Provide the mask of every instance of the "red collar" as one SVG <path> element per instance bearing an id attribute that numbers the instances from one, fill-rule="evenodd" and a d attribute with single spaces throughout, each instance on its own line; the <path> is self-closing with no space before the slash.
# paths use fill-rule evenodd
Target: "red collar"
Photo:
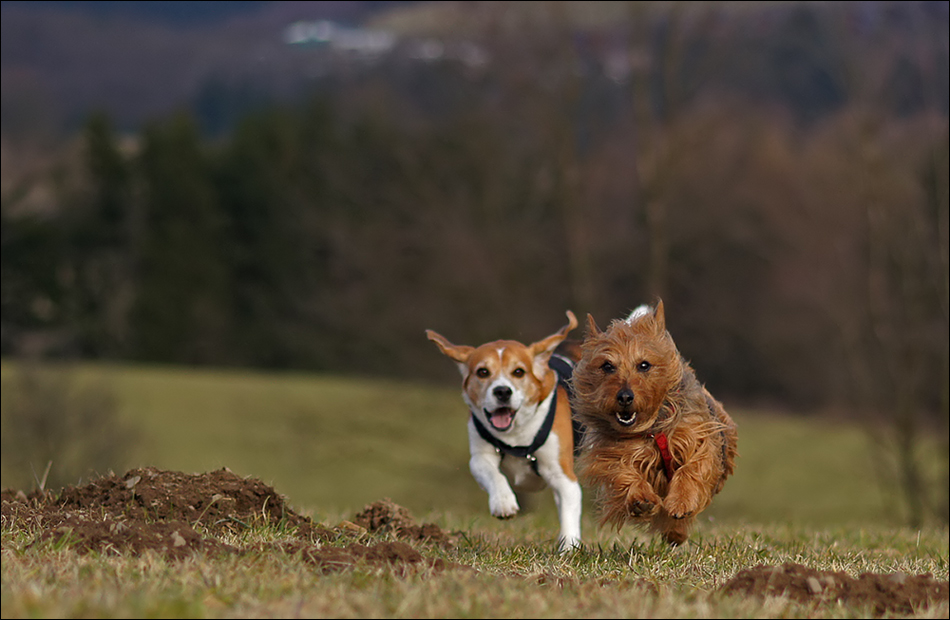
<path id="1" fill-rule="evenodd" d="M 663 460 L 664 468 L 668 481 L 672 481 L 673 474 L 675 470 L 667 436 L 663 431 L 658 432 L 649 432 L 645 434 L 654 440 Z M 671 413 L 675 412 L 675 406 L 673 402 L 668 403 Z"/>
<path id="2" fill-rule="evenodd" d="M 660 433 L 651 434 L 660 452 L 663 462 L 665 471 L 668 481 L 672 481 L 674 470 L 672 455 L 669 448 L 668 439 L 665 433 L 659 432 Z"/>

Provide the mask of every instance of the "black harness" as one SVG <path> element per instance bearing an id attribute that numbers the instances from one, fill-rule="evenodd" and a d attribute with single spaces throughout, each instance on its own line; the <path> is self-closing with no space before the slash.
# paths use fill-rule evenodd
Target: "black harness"
<path id="1" fill-rule="evenodd" d="M 536 458 L 534 454 L 547 440 L 551 431 L 557 408 L 557 387 L 561 386 L 565 388 L 570 396 L 573 392 L 573 388 L 570 382 L 575 364 L 567 358 L 555 353 L 550 358 L 548 364 L 550 368 L 554 370 L 557 376 L 557 385 L 552 396 L 550 407 L 542 424 L 532 442 L 526 446 L 512 446 L 502 441 L 489 432 L 473 413 L 471 419 L 477 431 L 482 438 L 493 446 L 502 456 L 509 455 L 525 458 L 529 461 L 533 471 L 539 475 Z M 572 420 L 575 453 L 584 429 L 576 420 Z"/>

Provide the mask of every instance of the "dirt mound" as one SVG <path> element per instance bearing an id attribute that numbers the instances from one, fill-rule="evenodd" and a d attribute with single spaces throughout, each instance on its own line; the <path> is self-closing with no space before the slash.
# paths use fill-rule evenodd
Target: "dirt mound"
<path id="1" fill-rule="evenodd" d="M 784 596 L 804 604 L 815 603 L 840 602 L 853 607 L 869 606 L 875 616 L 913 613 L 931 604 L 948 601 L 948 581 L 936 581 L 931 574 L 909 575 L 903 573 L 881 574 L 865 573 L 855 578 L 843 572 L 821 571 L 793 563 L 786 563 L 778 566 L 761 565 L 741 571 L 720 589 L 724 593 L 751 596 Z"/>
<path id="2" fill-rule="evenodd" d="M 209 533 L 240 532 L 252 527 L 262 525 L 297 529 L 297 535 L 325 539 L 333 534 L 309 518 L 293 511 L 273 488 L 254 478 L 242 478 L 226 468 L 203 474 L 187 474 L 150 468 L 132 469 L 123 476 L 112 475 L 99 478 L 81 487 L 67 486 L 57 494 L 37 491 L 27 495 L 21 491 L 7 490 L 2 491 L 2 517 L 5 528 L 15 522 L 20 529 L 39 528 L 48 532 L 66 524 L 81 537 L 82 530 L 102 521 L 119 523 L 134 530 L 158 522 L 182 522 L 191 527 L 200 527 Z"/>
<path id="3" fill-rule="evenodd" d="M 182 559 L 197 551 L 209 553 L 224 552 L 238 552 L 237 548 L 214 539 L 203 537 L 189 525 L 182 521 L 149 523 L 118 521 L 108 516 L 98 522 L 69 516 L 57 527 L 45 530 L 38 536 L 33 545 L 49 540 L 68 543 L 71 548 L 80 553 L 98 552 L 139 556 L 147 550 L 152 550 L 172 559 Z"/>
<path id="4" fill-rule="evenodd" d="M 369 532 L 392 533 L 398 538 L 411 540 L 431 542 L 444 545 L 453 545 L 458 537 L 449 535 L 435 524 L 431 523 L 418 524 L 407 509 L 392 502 L 388 497 L 367 506 L 354 519 L 355 523 Z"/>
<path id="5" fill-rule="evenodd" d="M 239 548 L 220 541 L 217 537 L 227 533 L 240 533 L 252 527 L 269 526 L 283 530 L 293 541 L 268 546 L 289 553 L 298 553 L 325 573 L 358 562 L 444 569 L 447 563 L 426 559 L 406 543 L 387 541 L 366 546 L 356 541 L 371 533 L 392 533 L 395 537 L 422 543 L 445 543 L 453 538 L 433 524 L 418 525 L 406 509 L 386 500 L 367 506 L 355 519 L 364 526 L 346 522 L 330 528 L 294 511 L 274 489 L 255 478 L 238 476 L 226 468 L 203 474 L 192 474 L 141 467 L 120 476 L 105 476 L 80 487 L 67 486 L 58 493 L 2 490 L 2 527 L 34 533 L 33 545 L 64 541 L 76 551 L 139 555 L 149 550 L 177 560 L 195 552 L 245 553 L 264 548 L 260 545 Z M 343 543 L 346 548 L 328 546 L 324 543 Z"/>

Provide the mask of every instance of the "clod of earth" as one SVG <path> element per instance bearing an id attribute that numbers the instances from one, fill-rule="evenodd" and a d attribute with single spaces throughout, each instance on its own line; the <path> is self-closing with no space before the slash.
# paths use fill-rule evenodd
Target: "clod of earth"
<path id="1" fill-rule="evenodd" d="M 851 607 L 867 607 L 874 616 L 914 613 L 931 604 L 948 601 L 948 581 L 936 581 L 931 574 L 911 575 L 903 573 L 881 574 L 865 573 L 855 578 L 843 572 L 833 571 L 820 571 L 794 563 L 787 562 L 777 566 L 761 565 L 741 571 L 720 589 L 724 593 L 758 597 L 773 596 L 783 596 L 803 604 L 816 603 L 840 602 Z"/>
<path id="2" fill-rule="evenodd" d="M 68 486 L 58 493 L 36 491 L 29 494 L 13 489 L 2 490 L 2 530 L 19 530 L 32 536 L 31 546 L 49 541 L 63 542 L 78 553 L 130 554 L 135 556 L 151 551 L 177 561 L 194 553 L 237 554 L 274 550 L 297 556 L 323 575 L 359 565 L 387 567 L 402 575 L 417 570 L 475 569 L 424 554 L 431 546 L 453 547 L 461 535 L 448 532 L 431 523 L 418 524 L 407 509 L 386 498 L 368 505 L 351 520 L 334 526 L 322 525 L 294 511 L 274 489 L 254 477 L 243 478 L 226 469 L 195 475 L 142 467 L 120 476 L 105 476 L 80 487 Z M 820 571 L 790 562 L 777 566 L 762 565 L 740 571 L 719 590 L 724 594 L 761 597 L 778 595 L 805 604 L 837 603 L 869 609 L 875 616 L 914 613 L 931 604 L 948 602 L 948 581 L 937 581 L 931 575 L 863 574 L 856 578 L 842 572 Z M 240 533 L 255 526 L 279 527 L 288 535 L 283 541 L 235 547 L 217 538 L 226 533 Z M 537 583 L 561 584 L 562 579 L 544 574 Z"/>

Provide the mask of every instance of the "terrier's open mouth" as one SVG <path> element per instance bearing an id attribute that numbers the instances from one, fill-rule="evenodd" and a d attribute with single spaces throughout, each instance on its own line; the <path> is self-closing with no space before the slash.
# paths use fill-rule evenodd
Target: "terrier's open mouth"
<path id="1" fill-rule="evenodd" d="M 624 426 L 630 426 L 634 424 L 636 420 L 637 415 L 636 411 L 621 410 L 615 413 L 615 415 L 619 423 Z"/>
<path id="2" fill-rule="evenodd" d="M 515 410 L 507 406 L 497 407 L 494 411 L 484 410 L 487 418 L 492 427 L 499 431 L 504 431 L 509 429 L 512 425 L 515 414 Z"/>

